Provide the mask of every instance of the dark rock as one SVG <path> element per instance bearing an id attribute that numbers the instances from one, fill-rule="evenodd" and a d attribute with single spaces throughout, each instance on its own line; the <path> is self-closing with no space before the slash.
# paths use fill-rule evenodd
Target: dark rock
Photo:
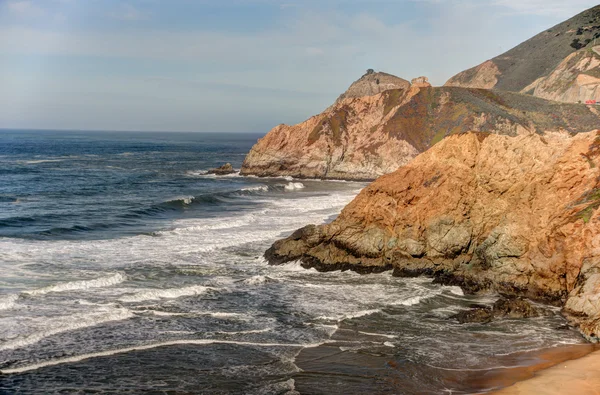
<path id="1" fill-rule="evenodd" d="M 484 308 L 476 308 L 462 311 L 456 314 L 451 316 L 450 318 L 457 319 L 459 323 L 463 324 L 466 323 L 487 323 L 492 321 L 493 317 L 493 313 L 492 308 L 486 307 Z"/>
<path id="2" fill-rule="evenodd" d="M 525 318 L 538 317 L 540 314 L 539 310 L 534 307 L 529 301 L 521 298 L 500 298 L 493 304 L 493 313 L 494 317 L 521 318 Z"/>
<path id="3" fill-rule="evenodd" d="M 230 163 L 227 163 L 217 168 L 215 168 L 208 170 L 207 174 L 224 175 L 232 174 L 236 172 Z"/>
<path id="4" fill-rule="evenodd" d="M 471 309 L 462 311 L 450 317 L 452 319 L 457 319 L 459 323 L 488 323 L 495 319 L 506 318 L 528 318 L 540 316 L 540 311 L 536 308 L 528 301 L 522 298 L 510 298 L 502 297 L 496 301 L 492 307 L 475 304 L 470 305 Z"/>

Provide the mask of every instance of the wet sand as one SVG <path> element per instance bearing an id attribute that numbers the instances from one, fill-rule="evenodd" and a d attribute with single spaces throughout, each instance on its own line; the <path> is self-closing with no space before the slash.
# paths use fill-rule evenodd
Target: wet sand
<path id="1" fill-rule="evenodd" d="M 589 345 L 588 349 L 597 350 L 582 357 L 576 357 L 580 350 L 572 354 L 568 350 L 566 354 L 550 355 L 547 364 L 552 364 L 552 367 L 541 371 L 538 369 L 532 372 L 529 379 L 517 383 L 494 393 L 498 395 L 518 395 L 533 394 L 556 395 L 600 395 L 600 353 L 597 346 Z M 560 360 L 565 356 L 574 357 L 579 359 Z"/>
<path id="2" fill-rule="evenodd" d="M 401 349 L 382 350 L 378 353 L 352 352 L 339 347 L 339 344 L 327 344 L 317 347 L 303 350 L 296 358 L 296 364 L 303 370 L 294 376 L 297 390 L 301 393 L 343 393 L 350 389 L 383 394 L 435 394 L 441 391 L 471 394 L 495 393 L 504 395 L 513 394 L 600 394 L 600 352 L 598 346 L 590 344 L 570 345 L 522 353 L 516 353 L 500 357 L 496 360 L 498 368 L 482 369 L 461 369 L 461 358 L 457 357 L 456 369 L 444 369 L 417 363 L 403 357 Z M 594 392 L 590 392 L 592 388 L 599 388 Z"/>

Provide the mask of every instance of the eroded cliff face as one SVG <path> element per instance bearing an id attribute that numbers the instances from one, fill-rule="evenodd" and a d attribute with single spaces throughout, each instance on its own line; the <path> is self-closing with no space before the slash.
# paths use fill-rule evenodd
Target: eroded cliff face
<path id="1" fill-rule="evenodd" d="M 274 128 L 251 149 L 242 166 L 241 174 L 263 176 L 291 176 L 301 178 L 320 178 L 362 180 L 371 179 L 392 172 L 447 136 L 468 131 L 476 131 L 512 135 L 527 133 L 564 130 L 573 133 L 591 130 L 599 124 L 600 116 L 583 105 L 569 104 L 559 104 L 522 94 L 474 89 L 447 87 L 435 88 L 430 86 L 425 77 L 418 77 L 405 89 L 391 89 L 373 95 L 343 98 L 322 113 L 294 126 L 280 125 Z"/>
<path id="2" fill-rule="evenodd" d="M 570 55 L 557 66 L 549 75 L 539 78 L 533 83 L 522 90 L 522 93 L 528 93 L 542 98 L 564 102 L 585 102 L 589 100 L 593 100 L 600 101 L 600 46 L 594 46 L 596 47 L 584 49 Z"/>
<path id="3" fill-rule="evenodd" d="M 528 134 L 514 137 L 481 133 L 469 133 L 450 136 L 393 173 L 381 177 L 362 191 L 331 224 L 319 226 L 310 225 L 275 243 L 264 255 L 273 264 L 299 259 L 305 267 L 315 267 L 320 270 L 352 269 L 363 273 L 393 269 L 396 275 L 432 274 L 441 282 L 460 285 L 468 292 L 491 290 L 510 295 L 520 295 L 565 306 L 565 312 L 592 341 L 600 330 L 600 194 L 600 130 L 572 136 L 566 133 Z"/>

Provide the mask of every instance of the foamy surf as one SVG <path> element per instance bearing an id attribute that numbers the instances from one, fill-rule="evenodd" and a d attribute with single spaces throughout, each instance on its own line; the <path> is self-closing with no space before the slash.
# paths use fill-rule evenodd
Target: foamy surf
<path id="1" fill-rule="evenodd" d="M 299 182 L 290 182 L 284 186 L 284 190 L 289 191 L 291 191 L 303 189 L 305 188 L 305 185 Z"/>
<path id="2" fill-rule="evenodd" d="M 125 320 L 134 316 L 130 310 L 123 308 L 105 308 L 98 311 L 88 313 L 74 314 L 55 318 L 51 318 L 44 322 L 38 325 L 44 329 L 34 331 L 0 343 L 0 351 L 21 348 L 37 343 L 46 338 L 62 333 L 99 325 L 108 322 Z"/>
<path id="3" fill-rule="evenodd" d="M 84 290 L 93 288 L 110 287 L 126 281 L 126 276 L 120 273 L 115 274 L 110 276 L 102 277 L 90 280 L 73 281 L 71 282 L 61 283 L 34 290 L 23 291 L 24 294 L 32 295 L 33 296 L 56 292 L 60 292 Z"/>
<path id="4" fill-rule="evenodd" d="M 6 295 L 0 297 L 0 310 L 6 310 L 11 309 L 15 307 L 15 304 L 18 299 L 18 295 Z"/>
<path id="5" fill-rule="evenodd" d="M 193 296 L 203 294 L 210 290 L 216 290 L 216 288 L 201 286 L 198 285 L 194 286 L 190 286 L 181 288 L 161 289 L 154 289 L 133 293 L 135 294 L 120 297 L 118 300 L 125 303 L 133 303 L 164 299 L 174 299 L 187 296 Z"/>

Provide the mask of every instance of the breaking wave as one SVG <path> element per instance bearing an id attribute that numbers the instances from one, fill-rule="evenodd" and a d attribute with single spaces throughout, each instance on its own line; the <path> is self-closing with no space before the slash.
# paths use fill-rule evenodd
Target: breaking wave
<path id="1" fill-rule="evenodd" d="M 109 287 L 123 282 L 127 279 L 126 276 L 120 273 L 117 273 L 113 275 L 90 280 L 84 280 L 61 283 L 38 289 L 26 291 L 22 292 L 29 295 L 41 295 L 49 293 L 58 292 L 75 291 L 88 289 L 92 288 Z"/>
<path id="2" fill-rule="evenodd" d="M 196 285 L 197 286 L 191 286 L 180 288 L 147 290 L 135 293 L 131 295 L 124 296 L 118 299 L 119 301 L 127 303 L 132 303 L 163 299 L 174 299 L 186 296 L 193 296 L 203 294 L 211 290 L 216 290 L 214 288 Z"/>

